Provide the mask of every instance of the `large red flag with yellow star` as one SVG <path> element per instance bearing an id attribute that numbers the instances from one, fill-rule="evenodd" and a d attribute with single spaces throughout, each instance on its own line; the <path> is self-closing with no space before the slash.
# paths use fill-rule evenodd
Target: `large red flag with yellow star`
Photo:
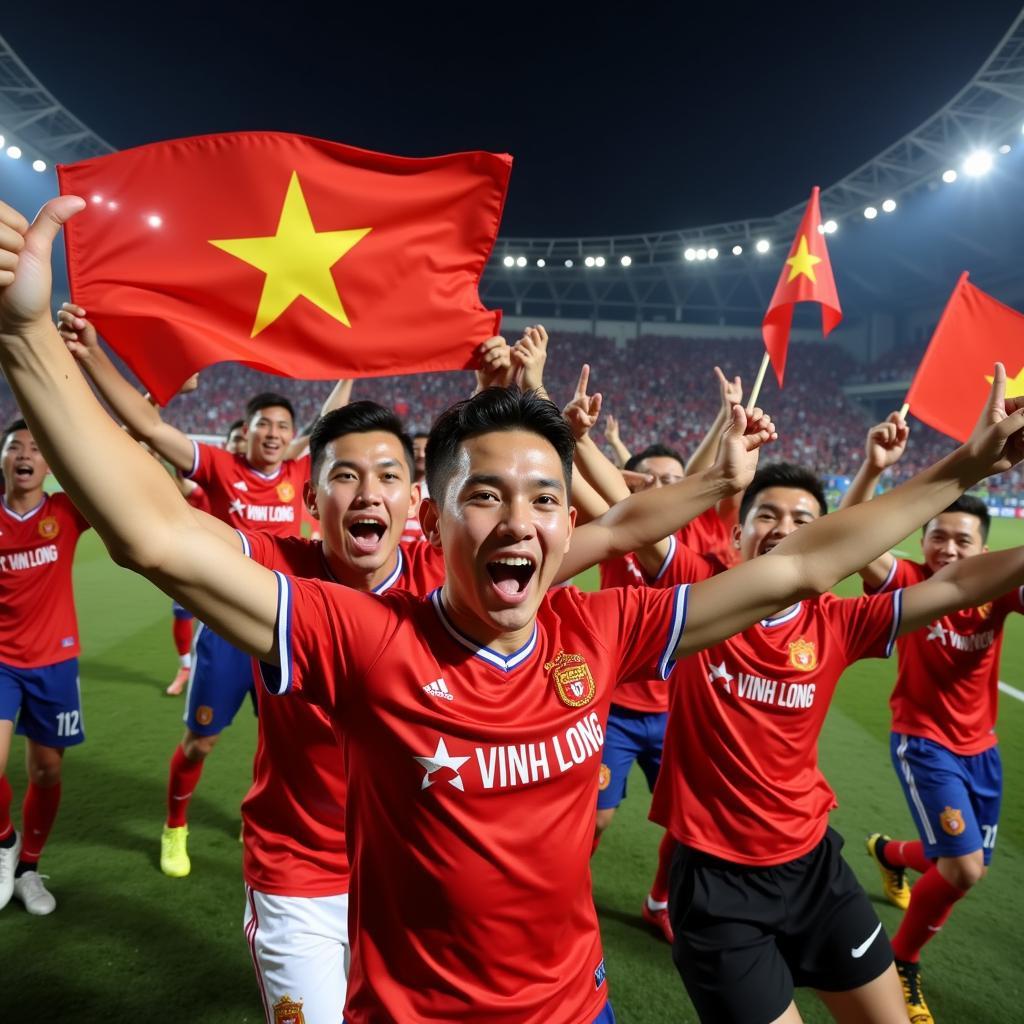
<path id="1" fill-rule="evenodd" d="M 820 228 L 819 188 L 815 185 L 762 324 L 764 343 L 781 388 L 783 381 L 794 305 L 799 302 L 817 302 L 821 305 L 822 331 L 825 337 L 840 323 L 842 315 L 824 235 Z"/>
<path id="2" fill-rule="evenodd" d="M 469 368 L 476 345 L 497 333 L 501 315 L 482 307 L 477 286 L 496 239 L 511 167 L 511 157 L 478 151 L 421 159 L 384 155 L 312 138 L 274 132 L 247 132 L 171 140 L 57 168 L 62 193 L 81 195 L 89 204 L 65 229 L 71 296 L 159 402 L 166 402 L 192 373 L 219 361 L 235 361 L 269 372 L 301 379 L 371 376 Z"/>
<path id="3" fill-rule="evenodd" d="M 968 439 L 990 388 L 994 362 L 1003 362 L 1007 372 L 1006 396 L 1024 396 L 1024 315 L 1003 304 L 969 282 L 966 271 L 959 279 L 937 325 L 908 392 L 906 400 L 915 416 L 923 422 L 962 443 Z"/>

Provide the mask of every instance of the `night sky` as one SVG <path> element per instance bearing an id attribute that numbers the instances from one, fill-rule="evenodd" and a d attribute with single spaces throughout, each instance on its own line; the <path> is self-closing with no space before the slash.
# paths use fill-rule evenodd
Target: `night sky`
<path id="1" fill-rule="evenodd" d="M 480 4 L 446 3 L 415 8 L 348 0 L 327 16 L 310 4 L 291 2 L 254 15 L 255 5 L 50 5 L 4 4 L 0 32 L 47 87 L 94 130 L 119 148 L 163 138 L 237 129 L 285 129 L 409 156 L 475 148 L 512 152 L 516 159 L 503 235 L 558 235 L 625 233 L 772 214 L 806 197 L 809 185 L 833 183 L 934 112 L 964 85 L 1012 23 L 1020 2 L 776 3 Z"/>

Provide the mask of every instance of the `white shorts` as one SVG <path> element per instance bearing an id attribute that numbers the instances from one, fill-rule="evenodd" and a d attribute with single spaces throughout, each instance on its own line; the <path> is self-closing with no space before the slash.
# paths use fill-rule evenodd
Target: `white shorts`
<path id="1" fill-rule="evenodd" d="M 274 1024 L 302 1020 L 307 1024 L 340 1024 L 345 1004 L 350 956 L 347 894 L 319 897 L 293 897 L 263 894 L 246 886 L 244 933 L 252 956 L 267 1022 Z"/>

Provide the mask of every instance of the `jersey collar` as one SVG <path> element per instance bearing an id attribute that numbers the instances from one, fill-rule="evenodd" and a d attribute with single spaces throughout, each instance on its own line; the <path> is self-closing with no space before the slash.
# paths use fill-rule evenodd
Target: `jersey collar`
<path id="1" fill-rule="evenodd" d="M 46 502 L 47 497 L 44 493 L 44 497 L 40 500 L 39 504 L 24 514 L 19 514 L 9 507 L 4 496 L 0 496 L 0 502 L 7 513 L 13 518 L 18 521 L 23 522 L 27 521 L 37 514 Z"/>
<path id="2" fill-rule="evenodd" d="M 762 619 L 760 624 L 764 627 L 769 628 L 777 626 L 793 620 L 801 613 L 803 602 L 799 602 L 786 612 L 781 615 L 771 618 Z"/>
<path id="3" fill-rule="evenodd" d="M 535 621 L 529 640 L 518 650 L 507 656 L 501 654 L 485 646 L 481 646 L 461 631 L 451 620 L 445 608 L 441 595 L 441 588 L 437 588 L 430 595 L 430 600 L 442 625 L 453 639 L 476 656 L 505 672 L 509 672 L 527 660 L 536 649 L 538 634 L 537 625 Z"/>
<path id="4" fill-rule="evenodd" d="M 397 550 L 396 567 L 389 576 L 370 591 L 375 594 L 382 594 L 391 588 L 402 577 L 404 570 L 404 557 L 400 545 Z M 341 583 L 332 571 L 322 540 L 320 544 L 321 557 L 326 574 L 332 582 Z"/>

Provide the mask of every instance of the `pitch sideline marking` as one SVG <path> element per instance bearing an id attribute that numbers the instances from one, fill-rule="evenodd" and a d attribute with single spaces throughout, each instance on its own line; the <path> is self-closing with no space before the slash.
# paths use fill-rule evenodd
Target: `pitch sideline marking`
<path id="1" fill-rule="evenodd" d="M 1024 691 L 1021 690 L 1003 681 L 998 681 L 998 689 L 1002 692 L 1024 703 Z"/>

